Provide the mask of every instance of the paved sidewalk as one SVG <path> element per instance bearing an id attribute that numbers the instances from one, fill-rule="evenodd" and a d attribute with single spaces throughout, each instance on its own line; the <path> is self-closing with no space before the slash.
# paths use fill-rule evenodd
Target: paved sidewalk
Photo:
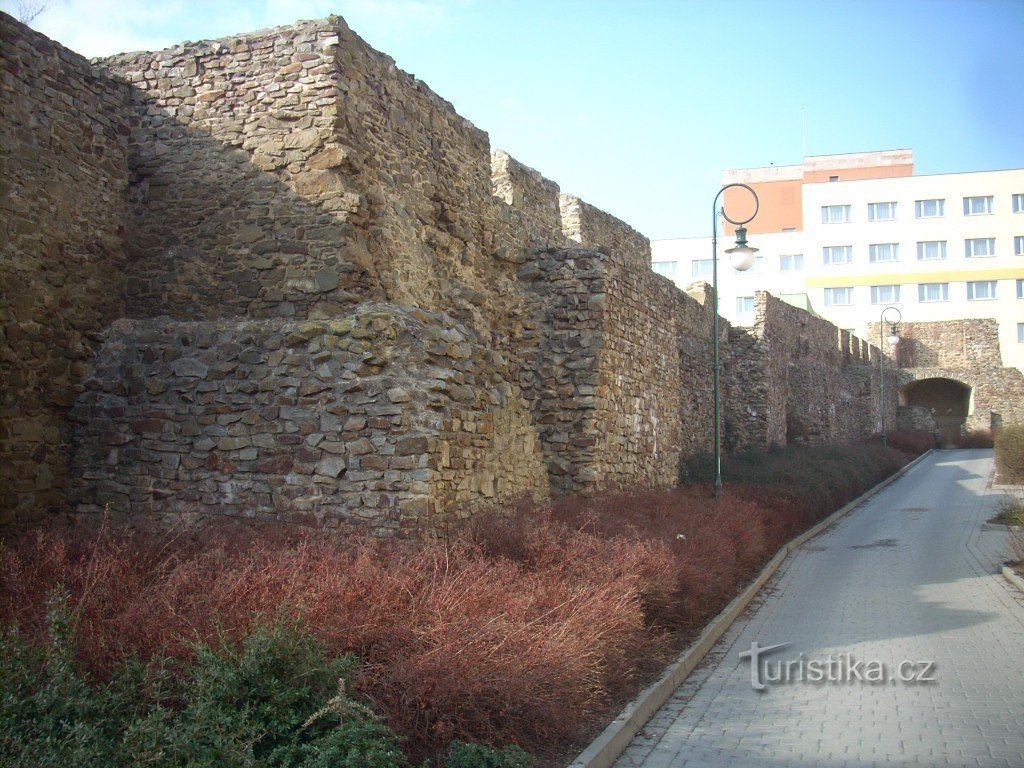
<path id="1" fill-rule="evenodd" d="M 750 608 L 723 637 L 709 656 L 659 711 L 616 763 L 615 768 L 677 768 L 683 766 L 822 766 L 1024 766 L 1024 596 L 996 573 L 1007 552 L 1005 531 L 982 531 L 982 524 L 996 513 L 1002 495 L 988 488 L 992 451 L 938 451 L 829 530 L 796 550 Z M 821 662 L 880 662 L 893 679 L 902 660 L 934 662 L 933 682 L 766 682 L 764 692 L 752 689 L 750 660 L 738 658 L 755 640 L 761 647 L 782 642 L 791 644 L 761 657 L 763 675 L 779 676 L 788 660 L 794 678 L 799 660 Z M 831 668 L 832 675 L 855 678 L 839 664 Z"/>

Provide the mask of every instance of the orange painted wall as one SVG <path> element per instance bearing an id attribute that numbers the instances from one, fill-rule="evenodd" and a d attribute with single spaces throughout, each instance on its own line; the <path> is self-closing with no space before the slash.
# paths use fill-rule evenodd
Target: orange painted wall
<path id="1" fill-rule="evenodd" d="M 804 183 L 825 182 L 829 181 L 830 176 L 839 175 L 839 181 L 845 181 L 912 176 L 914 166 L 910 164 L 893 165 L 862 167 L 849 167 L 830 169 L 821 169 L 804 173 Z"/>
<path id="2" fill-rule="evenodd" d="M 857 166 L 839 164 L 839 167 L 823 167 L 804 171 L 803 178 L 761 182 L 743 181 L 755 190 L 760 202 L 760 209 L 756 218 L 747 225 L 748 234 L 776 233 L 791 229 L 798 231 L 803 230 L 802 187 L 804 183 L 828 182 L 831 176 L 839 176 L 838 181 L 847 181 L 912 176 L 914 167 L 912 163 Z M 751 213 L 752 201 L 750 194 L 742 188 L 729 188 L 723 195 L 725 210 L 732 219 L 744 218 Z M 724 231 L 731 235 L 736 227 L 725 221 Z"/>
<path id="3" fill-rule="evenodd" d="M 748 185 L 753 188 L 758 197 L 760 206 L 758 214 L 747 226 L 748 234 L 776 233 L 790 228 L 802 230 L 802 210 L 801 179 L 767 182 L 752 182 Z M 748 217 L 752 211 L 752 199 L 749 192 L 741 188 L 726 189 L 723 195 L 725 212 L 732 218 L 738 220 Z M 735 226 L 725 221 L 725 231 L 730 234 L 734 232 Z"/>

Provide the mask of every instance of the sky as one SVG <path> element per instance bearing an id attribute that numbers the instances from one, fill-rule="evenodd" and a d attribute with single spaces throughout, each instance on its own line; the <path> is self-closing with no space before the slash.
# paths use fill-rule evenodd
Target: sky
<path id="1" fill-rule="evenodd" d="M 505 150 L 573 194 L 623 220 L 652 239 L 710 235 L 712 205 L 725 168 L 798 164 L 803 156 L 900 148 L 913 149 L 919 175 L 1024 167 L 1024 0 L 244 0 L 138 0 L 48 0 L 48 7 L 31 25 L 69 48 L 91 57 L 231 35 L 337 13 L 361 36 L 454 105 L 457 111 L 489 134 L 492 148 Z M 8 13 L 28 0 L 1 0 Z"/>

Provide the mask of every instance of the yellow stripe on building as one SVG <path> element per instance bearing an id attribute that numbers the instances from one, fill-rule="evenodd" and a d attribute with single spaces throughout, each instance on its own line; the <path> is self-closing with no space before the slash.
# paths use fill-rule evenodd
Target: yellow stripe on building
<path id="1" fill-rule="evenodd" d="M 809 287 L 824 287 L 841 286 L 845 287 L 905 284 L 953 282 L 988 280 L 1015 279 L 1024 278 L 1024 267 L 970 270 L 944 271 L 921 271 L 910 273 L 889 273 L 879 272 L 853 275 L 844 273 L 820 277 L 808 277 L 804 283 Z"/>

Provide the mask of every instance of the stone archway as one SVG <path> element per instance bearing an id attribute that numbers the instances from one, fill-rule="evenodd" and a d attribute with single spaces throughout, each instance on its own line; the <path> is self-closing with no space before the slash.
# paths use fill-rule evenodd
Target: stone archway
<path id="1" fill-rule="evenodd" d="M 934 377 L 917 380 L 904 385 L 900 391 L 900 405 L 918 415 L 915 420 L 923 427 L 930 418 L 931 428 L 941 432 L 943 445 L 955 442 L 962 432 L 967 419 L 972 410 L 972 387 L 958 380 L 942 377 Z"/>

